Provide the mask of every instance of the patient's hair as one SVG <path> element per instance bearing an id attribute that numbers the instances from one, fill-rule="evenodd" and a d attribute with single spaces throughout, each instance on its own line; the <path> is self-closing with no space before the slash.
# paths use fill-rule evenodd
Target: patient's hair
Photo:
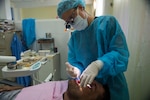
<path id="1" fill-rule="evenodd" d="M 104 87 L 105 91 L 103 95 L 103 99 L 101 100 L 110 100 L 110 94 L 109 89 L 107 85 L 102 86 Z M 99 98 L 99 100 L 100 100 L 100 99 Z"/>

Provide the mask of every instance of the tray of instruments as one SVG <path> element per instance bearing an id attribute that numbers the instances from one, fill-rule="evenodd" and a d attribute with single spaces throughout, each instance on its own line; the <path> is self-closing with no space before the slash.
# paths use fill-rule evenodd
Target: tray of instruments
<path id="1" fill-rule="evenodd" d="M 37 57 L 25 57 L 20 60 L 19 60 L 15 63 L 9 63 L 7 64 L 7 68 L 9 71 L 14 70 L 23 70 L 21 69 L 26 70 L 24 69 L 29 70 L 31 69 L 32 66 L 33 68 L 33 64 L 34 65 L 43 58 L 39 56 L 35 56 Z"/>
<path id="2" fill-rule="evenodd" d="M 2 68 L 2 71 L 3 77 L 12 77 L 25 76 L 30 75 L 34 73 L 40 69 L 41 65 L 41 60 L 40 62 L 41 58 L 42 57 L 37 57 L 33 58 L 34 57 L 30 58 L 25 58 L 18 61 L 17 62 L 17 63 L 13 65 L 17 68 L 10 68 L 12 69 L 8 68 L 8 65 Z"/>
<path id="3" fill-rule="evenodd" d="M 38 56 L 34 57 L 26 57 L 18 61 L 17 62 L 17 66 L 26 67 L 30 67 L 34 64 L 42 59 L 42 57 Z M 18 69 L 19 69 L 19 68 L 18 67 Z"/>

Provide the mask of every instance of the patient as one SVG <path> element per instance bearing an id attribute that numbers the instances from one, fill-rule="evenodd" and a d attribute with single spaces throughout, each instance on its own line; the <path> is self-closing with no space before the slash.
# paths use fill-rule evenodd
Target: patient
<path id="1" fill-rule="evenodd" d="M 48 100 L 109 100 L 109 93 L 107 89 L 99 83 L 95 81 L 89 86 L 82 88 L 84 87 L 80 87 L 79 83 L 74 80 L 66 80 L 64 81 L 53 81 L 45 83 L 44 83 L 37 85 L 24 88 L 19 92 L 16 92 L 15 100 Z M 12 89 L 9 87 L 10 90 L 16 91 L 18 90 L 13 90 L 13 88 L 15 89 L 17 89 L 17 88 L 12 87 Z M 12 99 L 6 99 L 9 100 L 13 100 L 14 98 Z M 3 100 L 2 97 L 0 98 Z M 12 95 L 11 93 L 10 95 Z M 24 98 L 25 97 L 27 98 Z"/>
<path id="2" fill-rule="evenodd" d="M 70 80 L 68 83 L 68 88 L 67 90 L 64 94 L 64 100 L 109 100 L 109 93 L 107 89 L 99 83 L 95 81 L 89 86 L 85 87 L 81 87 L 75 80 Z"/>

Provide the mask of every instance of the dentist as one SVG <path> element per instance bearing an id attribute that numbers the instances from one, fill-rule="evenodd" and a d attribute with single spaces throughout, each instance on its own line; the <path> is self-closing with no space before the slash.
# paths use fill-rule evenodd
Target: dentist
<path id="1" fill-rule="evenodd" d="M 88 86 L 86 85 L 92 83 L 94 79 L 103 84 L 108 86 L 110 94 L 110 100 L 129 100 L 128 88 L 124 74 L 124 73 L 127 69 L 129 54 L 128 47 L 126 41 L 125 36 L 117 20 L 112 16 L 104 16 L 94 17 L 87 13 L 85 9 L 85 4 L 84 0 L 61 0 L 59 4 L 58 3 L 57 12 L 58 16 L 66 22 L 66 28 L 71 28 L 72 26 L 75 30 L 72 34 L 68 44 L 69 51 L 68 52 L 68 62 L 66 62 L 66 70 L 71 78 L 79 78 L 80 80 L 80 85 L 84 87 Z"/>

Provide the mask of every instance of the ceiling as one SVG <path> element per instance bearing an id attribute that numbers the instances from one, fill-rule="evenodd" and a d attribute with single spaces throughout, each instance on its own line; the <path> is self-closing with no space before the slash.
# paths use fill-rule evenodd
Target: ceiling
<path id="1" fill-rule="evenodd" d="M 60 0 L 10 0 L 12 5 L 16 7 L 17 8 L 23 8 L 32 7 L 45 6 L 56 6 Z M 92 4 L 93 2 L 93 0 L 85 0 L 86 4 Z"/>

